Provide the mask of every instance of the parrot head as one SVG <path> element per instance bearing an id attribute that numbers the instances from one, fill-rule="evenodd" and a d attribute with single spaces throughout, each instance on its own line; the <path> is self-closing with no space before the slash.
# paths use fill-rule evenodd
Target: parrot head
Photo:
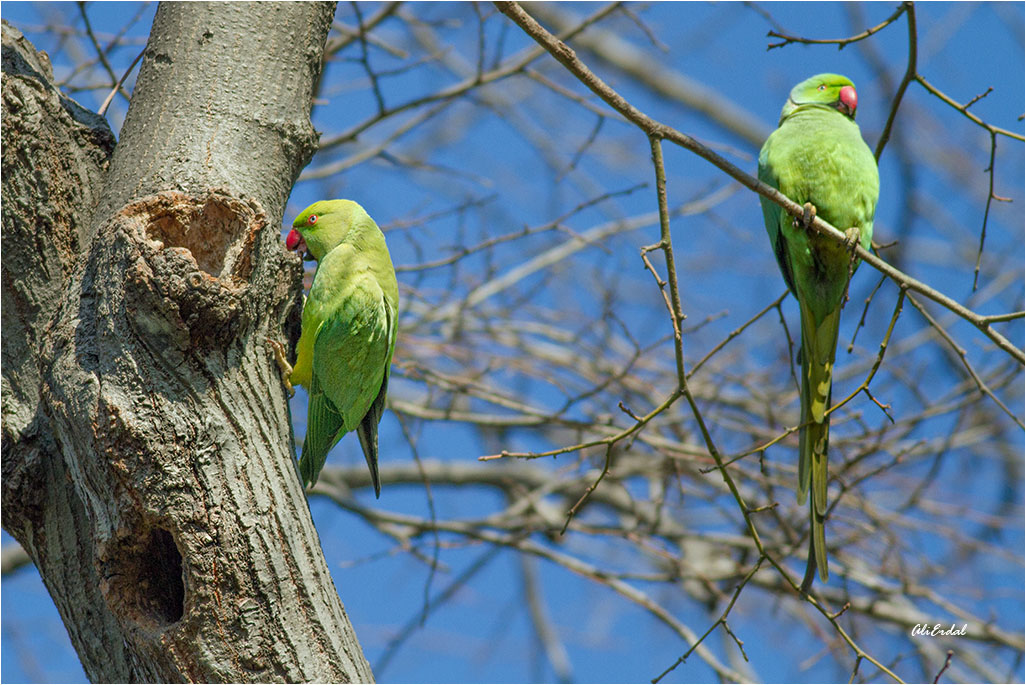
<path id="1" fill-rule="evenodd" d="M 809 78 L 796 85 L 791 91 L 788 100 L 781 113 L 781 121 L 797 109 L 804 106 L 813 106 L 828 107 L 836 110 L 848 118 L 854 120 L 857 106 L 857 95 L 854 85 L 850 79 L 839 74 L 824 73 Z"/>
<path id="2" fill-rule="evenodd" d="M 317 202 L 309 206 L 298 215 L 292 224 L 293 228 L 286 237 L 286 248 L 291 251 L 297 251 L 307 259 L 312 258 L 319 262 L 326 254 L 342 242 L 357 242 L 362 233 L 372 228 L 380 233 L 373 221 L 359 204 L 350 200 L 329 200 Z"/>

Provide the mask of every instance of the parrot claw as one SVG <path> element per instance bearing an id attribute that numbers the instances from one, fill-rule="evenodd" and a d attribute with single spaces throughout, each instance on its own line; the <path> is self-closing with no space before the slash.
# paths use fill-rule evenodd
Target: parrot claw
<path id="1" fill-rule="evenodd" d="M 803 226 L 807 232 L 812 228 L 812 223 L 816 215 L 816 208 L 812 203 L 806 202 L 803 207 L 802 227 Z"/>
<path id="2" fill-rule="evenodd" d="M 842 301 L 842 306 L 848 302 L 849 298 L 849 288 L 851 278 L 857 265 L 858 257 L 856 249 L 860 245 L 861 239 L 861 230 L 857 227 L 849 227 L 844 233 L 845 237 L 844 245 L 850 254 L 848 266 L 848 282 L 846 283 Z"/>
<path id="3" fill-rule="evenodd" d="M 845 232 L 845 244 L 849 251 L 850 251 L 854 254 L 857 246 L 861 243 L 861 230 L 857 227 L 850 227 Z"/>
<path id="4" fill-rule="evenodd" d="M 281 372 L 282 380 L 289 398 L 295 396 L 295 390 L 289 379 L 294 368 L 289 364 L 287 360 L 284 346 L 278 341 L 268 338 L 267 342 L 272 349 L 277 363 Z"/>

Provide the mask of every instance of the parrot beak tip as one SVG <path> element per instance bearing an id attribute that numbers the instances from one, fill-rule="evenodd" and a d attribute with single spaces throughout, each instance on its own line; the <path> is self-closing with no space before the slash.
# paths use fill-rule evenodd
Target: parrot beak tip
<path id="1" fill-rule="evenodd" d="M 296 252 L 302 256 L 306 260 L 312 259 L 304 238 L 296 229 L 292 229 L 287 236 L 285 242 L 286 249 Z"/>

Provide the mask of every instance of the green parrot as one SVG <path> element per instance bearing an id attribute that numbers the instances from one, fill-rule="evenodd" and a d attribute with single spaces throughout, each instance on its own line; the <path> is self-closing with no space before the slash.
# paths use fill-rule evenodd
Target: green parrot
<path id="1" fill-rule="evenodd" d="M 309 393 L 308 421 L 299 466 L 304 485 L 314 485 L 331 448 L 349 431 L 356 430 L 369 468 L 376 497 L 381 495 L 378 468 L 378 426 L 384 407 L 397 331 L 398 284 L 383 233 L 361 205 L 349 200 L 331 200 L 312 203 L 295 220 L 286 240 L 286 247 L 318 262 L 309 295 L 305 300 L 295 367 L 288 366 L 281 344 L 272 341 L 290 393 L 294 384 L 302 385 Z"/>
<path id="2" fill-rule="evenodd" d="M 855 123 L 857 96 L 853 83 L 844 76 L 826 73 L 814 76 L 794 86 L 782 110 L 778 127 L 769 137 L 760 151 L 758 177 L 793 201 L 806 206 L 806 219 L 797 221 L 774 202 L 760 196 L 766 228 L 783 278 L 799 303 L 801 319 L 801 408 L 797 500 L 804 505 L 811 485 L 811 526 L 809 558 L 801 589 L 808 592 L 818 567 L 821 580 L 827 582 L 828 572 L 824 526 L 827 509 L 827 455 L 831 382 L 840 316 L 850 275 L 857 264 L 851 251 L 856 242 L 867 250 L 871 244 L 874 215 L 880 188 L 876 161 Z M 849 248 L 819 234 L 807 223 L 815 214 L 847 234 Z"/>

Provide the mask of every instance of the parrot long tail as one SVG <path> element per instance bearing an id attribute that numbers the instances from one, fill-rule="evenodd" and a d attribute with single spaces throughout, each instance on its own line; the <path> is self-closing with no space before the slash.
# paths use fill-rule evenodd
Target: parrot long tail
<path id="1" fill-rule="evenodd" d="M 338 412 L 320 388 L 318 378 L 314 375 L 309 394 L 309 403 L 306 434 L 304 438 L 299 466 L 301 477 L 304 487 L 311 487 L 316 484 L 319 474 L 325 463 L 328 453 L 345 433 L 342 416 Z"/>
<path id="2" fill-rule="evenodd" d="M 811 484 L 812 494 L 810 505 L 810 548 L 806 571 L 801 588 L 806 593 L 813 582 L 818 567 L 820 579 L 825 583 L 828 579 L 828 569 L 825 536 L 825 522 L 827 507 L 827 452 L 829 437 L 829 417 L 825 413 L 830 404 L 833 366 L 840 318 L 840 306 L 817 324 L 810 308 L 801 304 L 802 348 L 801 419 L 797 498 L 799 504 L 804 504 Z"/>
<path id="3" fill-rule="evenodd" d="M 376 498 L 380 497 L 381 486 L 378 468 L 378 446 L 377 423 L 369 420 L 366 416 L 357 429 L 357 432 L 366 461 L 369 468 L 372 482 Z"/>
<path id="4" fill-rule="evenodd" d="M 378 467 L 378 426 L 384 410 L 388 383 L 388 374 L 386 374 L 378 394 L 357 428 L 357 432 L 366 461 L 369 468 L 376 497 L 380 497 L 381 486 Z"/>

